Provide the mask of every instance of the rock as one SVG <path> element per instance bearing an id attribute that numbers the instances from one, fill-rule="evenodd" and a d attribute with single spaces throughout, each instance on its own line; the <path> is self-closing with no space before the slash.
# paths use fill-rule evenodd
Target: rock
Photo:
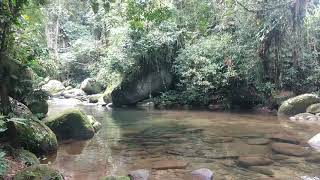
<path id="1" fill-rule="evenodd" d="M 267 158 L 258 156 L 246 156 L 244 157 L 239 157 L 238 162 L 239 165 L 242 166 L 246 167 L 253 166 L 265 166 L 270 165 L 274 162 L 273 161 Z"/>
<path id="2" fill-rule="evenodd" d="M 95 132 L 94 128 L 90 122 L 89 118 L 83 112 L 78 109 L 68 109 L 56 115 L 48 117 L 48 118 L 45 122 L 47 126 L 51 128 L 56 135 L 57 135 L 58 139 L 89 139 L 93 137 Z"/>
<path id="3" fill-rule="evenodd" d="M 320 153 L 312 153 L 310 156 L 305 158 L 305 159 L 307 162 L 316 163 L 320 164 Z"/>
<path id="4" fill-rule="evenodd" d="M 96 132 L 97 132 L 102 128 L 102 124 L 96 120 L 93 116 L 89 115 L 87 116 L 89 120 L 95 131 Z"/>
<path id="5" fill-rule="evenodd" d="M 12 113 L 17 117 L 28 119 L 36 119 L 34 115 L 32 113 L 30 109 L 25 105 L 23 103 L 19 102 L 16 100 L 12 98 L 10 98 L 10 101 L 12 109 Z"/>
<path id="6" fill-rule="evenodd" d="M 303 176 L 302 175 L 301 180 L 320 180 L 320 176 Z"/>
<path id="7" fill-rule="evenodd" d="M 286 155 L 293 156 L 301 157 L 303 156 L 307 156 L 310 152 L 306 149 L 305 148 L 298 145 L 283 143 L 273 143 L 272 145 L 272 149 L 274 152 Z"/>
<path id="8" fill-rule="evenodd" d="M 265 138 L 256 138 L 252 139 L 248 139 L 247 143 L 250 145 L 265 145 L 270 143 L 270 140 Z"/>
<path id="9" fill-rule="evenodd" d="M 315 114 L 320 113 L 320 103 L 316 103 L 318 104 L 313 104 L 309 106 L 306 110 L 307 113 L 310 113 Z"/>
<path id="10" fill-rule="evenodd" d="M 54 94 L 62 91 L 66 89 L 65 88 L 62 82 L 61 82 L 57 80 L 50 80 L 47 84 L 43 85 L 41 89 L 51 94 Z"/>
<path id="11" fill-rule="evenodd" d="M 309 145 L 317 151 L 319 151 L 320 153 L 320 133 L 318 133 L 318 134 L 311 138 L 308 142 Z"/>
<path id="12" fill-rule="evenodd" d="M 70 90 L 74 88 L 72 86 L 68 86 L 64 89 L 66 90 Z"/>
<path id="13" fill-rule="evenodd" d="M 294 116 L 289 118 L 291 121 L 300 122 L 318 122 L 320 121 L 320 117 L 310 113 L 302 113 L 298 114 Z"/>
<path id="14" fill-rule="evenodd" d="M 270 138 L 271 140 L 281 142 L 293 144 L 300 144 L 300 141 L 295 137 L 294 136 L 282 133 L 277 133 L 279 134 L 273 134 Z"/>
<path id="15" fill-rule="evenodd" d="M 103 89 L 102 88 L 101 84 L 95 80 L 91 78 L 88 78 L 84 80 L 81 84 L 81 88 L 85 93 L 89 95 L 93 94 L 97 94 L 101 92 L 102 92 Z"/>
<path id="16" fill-rule="evenodd" d="M 36 156 L 36 155 L 32 153 L 29 151 L 22 149 L 16 149 L 14 150 L 15 158 L 17 158 L 26 165 L 29 166 L 33 165 L 37 165 L 41 163 L 40 162 Z"/>
<path id="17" fill-rule="evenodd" d="M 46 165 L 36 165 L 25 169 L 22 171 L 17 173 L 13 178 L 13 180 L 53 180 L 64 180 L 64 179 L 63 175 L 56 170 L 50 168 Z"/>
<path id="18" fill-rule="evenodd" d="M 273 176 L 274 174 L 272 171 L 266 168 L 260 167 L 251 166 L 250 168 L 249 166 L 249 170 L 260 173 L 261 174 L 263 174 L 269 176 Z"/>
<path id="19" fill-rule="evenodd" d="M 107 90 L 103 95 L 103 99 L 105 103 L 108 103 L 106 104 L 112 103 L 112 99 L 111 92 L 107 92 Z"/>
<path id="20" fill-rule="evenodd" d="M 280 107 L 282 103 L 290 98 L 293 98 L 295 96 L 294 92 L 290 91 L 279 91 L 281 92 L 277 92 L 272 95 L 271 104 L 272 102 L 272 107 L 278 109 L 279 105 Z"/>
<path id="21" fill-rule="evenodd" d="M 126 176 L 111 176 L 103 178 L 100 180 L 130 180 L 130 178 Z"/>
<path id="22" fill-rule="evenodd" d="M 213 111 L 220 111 L 225 109 L 225 105 L 224 107 L 223 104 L 211 104 L 208 106 L 208 110 L 209 109 Z"/>
<path id="23" fill-rule="evenodd" d="M 172 75 L 166 70 L 161 70 L 159 71 L 153 71 L 148 73 L 138 74 L 132 74 L 130 77 L 132 78 L 124 78 L 120 85 L 113 90 L 111 94 L 113 103 L 113 105 L 118 106 L 127 105 L 131 105 L 148 98 L 153 94 L 158 94 L 162 92 L 167 90 L 171 84 L 172 80 Z"/>
<path id="24" fill-rule="evenodd" d="M 28 106 L 32 112 L 33 114 L 37 115 L 37 117 L 43 118 L 48 112 L 48 108 L 49 106 L 46 100 L 41 100 L 37 101 L 34 101 L 29 104 L 28 105 Z"/>
<path id="25" fill-rule="evenodd" d="M 57 151 L 58 145 L 57 139 L 55 135 L 50 128 L 47 127 L 44 123 L 37 120 L 26 120 L 28 121 L 23 121 L 23 123 L 15 123 L 15 127 L 17 131 L 17 135 L 16 140 L 21 146 L 30 151 L 36 154 L 49 154 Z"/>
<path id="26" fill-rule="evenodd" d="M 89 98 L 89 103 L 98 103 L 100 98 L 102 97 L 102 94 L 98 94 L 94 95 L 91 95 Z"/>
<path id="27" fill-rule="evenodd" d="M 214 174 L 211 170 L 204 168 L 202 168 L 191 172 L 191 176 L 193 180 L 213 180 L 214 178 Z"/>
<path id="28" fill-rule="evenodd" d="M 153 163 L 152 165 L 152 169 L 160 170 L 175 169 L 185 169 L 188 165 L 189 163 L 185 161 L 179 160 L 161 160 L 163 161 L 158 161 Z"/>
<path id="29" fill-rule="evenodd" d="M 320 102 L 320 98 L 317 95 L 313 94 L 303 94 L 289 99 L 283 102 L 279 109 L 278 110 L 278 115 L 285 115 L 290 116 L 305 112 L 307 108 L 308 107 L 313 104 L 318 103 Z"/>
<path id="30" fill-rule="evenodd" d="M 136 106 L 139 108 L 146 109 L 154 109 L 155 107 L 155 103 L 151 101 L 144 101 L 142 102 L 138 102 Z"/>
<path id="31" fill-rule="evenodd" d="M 139 169 L 141 170 L 137 170 L 129 172 L 128 176 L 129 176 L 131 180 L 148 180 L 149 176 L 150 176 L 150 172 L 149 171 L 144 169 Z"/>
<path id="32" fill-rule="evenodd" d="M 80 96 L 84 96 L 86 95 L 84 91 L 83 90 L 74 88 L 74 89 L 67 90 L 62 92 L 62 93 L 60 94 L 66 98 L 74 98 Z"/>

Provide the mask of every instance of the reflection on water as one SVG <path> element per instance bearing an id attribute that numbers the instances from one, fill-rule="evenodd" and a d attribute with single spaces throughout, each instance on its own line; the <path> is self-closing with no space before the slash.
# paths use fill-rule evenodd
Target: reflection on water
<path id="1" fill-rule="evenodd" d="M 101 122 L 103 127 L 90 141 L 66 142 L 60 145 L 57 156 L 49 158 L 49 164 L 63 172 L 69 179 L 82 180 L 95 180 L 107 175 L 124 175 L 130 170 L 145 168 L 149 169 L 155 161 L 166 159 L 181 159 L 191 163 L 186 170 L 156 172 L 152 174 L 154 179 L 183 179 L 182 174 L 188 171 L 203 167 L 211 169 L 215 172 L 217 179 L 260 179 L 272 175 L 280 179 L 299 179 L 303 176 L 317 175 L 320 171 L 319 165 L 306 162 L 303 158 L 276 155 L 272 153 L 269 141 L 270 135 L 277 133 L 290 134 L 305 140 L 318 133 L 320 126 L 300 125 L 294 124 L 278 119 L 274 116 L 263 115 L 241 114 L 222 113 L 199 111 L 149 111 L 122 109 L 109 111 L 97 106 L 78 106 Z M 241 168 L 235 162 L 238 156 L 259 155 L 269 157 L 276 157 L 272 165 L 256 168 Z M 50 114 L 61 110 L 66 107 L 55 104 L 50 106 Z"/>

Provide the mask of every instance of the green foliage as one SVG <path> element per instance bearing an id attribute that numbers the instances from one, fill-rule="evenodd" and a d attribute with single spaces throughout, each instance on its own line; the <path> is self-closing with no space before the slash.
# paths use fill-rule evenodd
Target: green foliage
<path id="1" fill-rule="evenodd" d="M 6 154 L 1 148 L 0 151 L 0 178 L 3 177 L 5 173 L 7 168 L 7 164 L 5 158 Z"/>

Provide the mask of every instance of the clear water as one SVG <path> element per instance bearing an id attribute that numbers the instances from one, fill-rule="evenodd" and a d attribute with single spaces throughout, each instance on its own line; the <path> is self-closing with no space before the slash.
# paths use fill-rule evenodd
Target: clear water
<path id="1" fill-rule="evenodd" d="M 267 178 L 265 171 L 272 171 L 275 178 L 292 180 L 301 179 L 305 176 L 316 177 L 320 172 L 319 164 L 307 163 L 304 158 L 292 157 L 275 161 L 272 165 L 260 167 L 260 170 L 242 168 L 235 163 L 238 156 L 256 155 L 269 156 L 273 154 L 269 145 L 249 145 L 247 140 L 258 138 L 268 138 L 271 134 L 278 133 L 292 134 L 298 138 L 305 140 L 320 132 L 320 125 L 308 125 L 296 124 L 279 119 L 275 116 L 244 113 L 223 113 L 203 111 L 177 111 L 173 110 L 167 111 L 153 110 L 119 109 L 109 110 L 96 106 L 86 106 L 80 105 L 79 107 L 102 123 L 103 127 L 91 140 L 86 141 L 66 142 L 61 144 L 56 155 L 49 157 L 45 162 L 58 169 L 69 179 L 76 180 L 96 180 L 109 175 L 124 175 L 129 171 L 143 168 L 150 169 L 153 162 L 168 159 L 181 159 L 190 163 L 186 170 L 152 171 L 152 179 L 161 179 L 165 180 L 184 179 L 186 173 L 197 168 L 208 168 L 215 172 L 216 180 L 260 179 Z M 61 111 L 69 106 L 57 103 L 50 106 L 50 113 Z"/>

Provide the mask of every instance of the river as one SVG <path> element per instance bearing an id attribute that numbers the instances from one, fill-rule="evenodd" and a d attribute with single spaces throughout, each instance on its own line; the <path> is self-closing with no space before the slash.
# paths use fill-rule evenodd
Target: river
<path id="1" fill-rule="evenodd" d="M 284 156 L 273 160 L 273 164 L 255 169 L 244 168 L 236 164 L 236 158 L 243 156 L 253 156 L 276 157 L 272 151 L 269 143 L 262 143 L 258 145 L 257 141 L 267 141 L 274 134 L 288 134 L 305 141 L 320 131 L 320 125 L 306 125 L 292 123 L 286 120 L 279 119 L 275 116 L 263 114 L 214 112 L 205 111 L 167 110 L 109 109 L 94 105 L 78 105 L 67 100 L 54 100 L 56 103 L 50 103 L 50 114 L 54 113 L 70 107 L 79 107 L 88 114 L 93 116 L 102 123 L 102 129 L 91 139 L 87 141 L 73 141 L 61 143 L 57 154 L 48 157 L 43 162 L 61 171 L 68 179 L 77 180 L 97 180 L 104 176 L 113 175 L 125 175 L 129 171 L 143 168 L 149 170 L 154 162 L 165 159 L 186 161 L 190 164 L 186 169 L 176 170 L 156 171 L 152 172 L 152 179 L 182 179 L 189 171 L 200 168 L 208 168 L 215 172 L 215 179 L 222 180 L 235 180 L 262 179 L 270 176 L 270 170 L 275 178 L 297 180 L 307 176 L 319 176 L 320 169 L 319 165 L 307 162 L 302 157 Z"/>

